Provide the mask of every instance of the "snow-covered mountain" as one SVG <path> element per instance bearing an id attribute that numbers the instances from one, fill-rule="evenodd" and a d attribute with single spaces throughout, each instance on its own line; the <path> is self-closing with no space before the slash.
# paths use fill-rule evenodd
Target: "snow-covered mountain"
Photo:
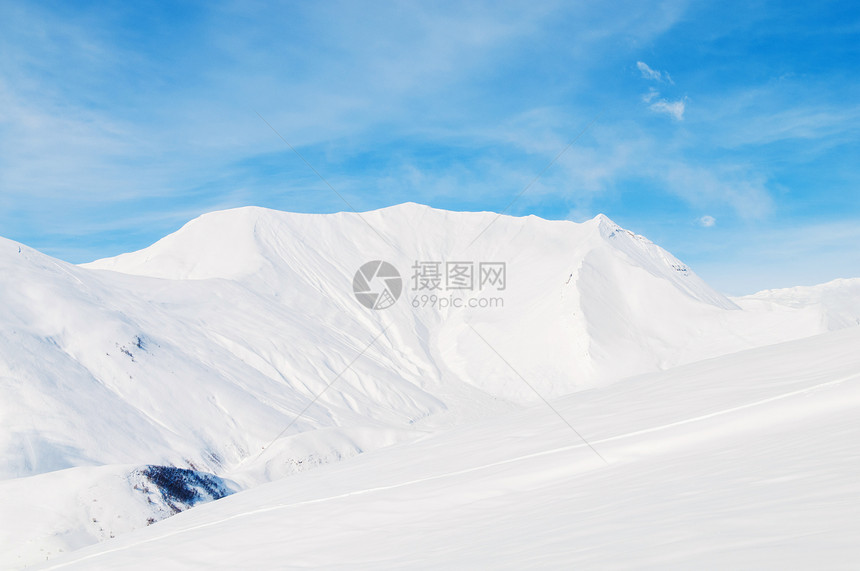
<path id="1" fill-rule="evenodd" d="M 504 413 L 628 377 L 852 325 L 854 303 L 784 303 L 775 297 L 731 300 L 717 293 L 667 251 L 600 216 L 583 224 L 482 213 L 457 213 L 406 204 L 372 212 L 323 215 L 295 214 L 250 207 L 204 215 L 146 249 L 81 266 L 70 265 L 13 242 L 0 239 L 0 478 L 0 498 L 22 497 L 24 491 L 69 486 L 69 490 L 104 490 L 118 513 L 108 514 L 87 502 L 71 502 L 74 516 L 64 512 L 27 531 L 33 536 L 50 535 L 50 556 L 110 535 L 109 526 L 93 531 L 92 518 L 114 522 L 117 533 L 142 526 L 162 512 L 133 500 L 118 500 L 118 488 L 140 500 L 134 487 L 148 466 L 174 466 L 211 474 L 213 485 L 234 490 Z M 373 259 L 391 263 L 402 275 L 403 295 L 388 309 L 371 310 L 358 302 L 353 290 L 356 271 Z M 19 563 L 48 545 L 16 535 L 0 548 L 9 563 Z M 497 271 L 482 284 L 482 267 Z M 837 291 L 828 300 L 850 299 Z"/>
<path id="2" fill-rule="evenodd" d="M 851 279 L 840 279 L 814 286 L 801 286 L 790 288 L 766 290 L 752 295 L 736 298 L 735 303 L 752 309 L 761 308 L 767 303 L 795 308 L 805 308 L 814 307 L 822 318 L 821 326 L 829 330 L 835 330 L 860 324 L 860 277 Z"/>

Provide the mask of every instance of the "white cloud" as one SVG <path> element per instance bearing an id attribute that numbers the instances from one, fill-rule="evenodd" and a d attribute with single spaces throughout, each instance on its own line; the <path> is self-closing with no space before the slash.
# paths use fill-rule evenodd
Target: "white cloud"
<path id="1" fill-rule="evenodd" d="M 860 276 L 860 253 L 856 246 L 860 238 L 860 219 L 848 219 L 840 221 L 829 220 L 825 223 L 802 224 L 795 221 L 776 228 L 763 225 L 750 225 L 742 232 L 727 232 L 720 235 L 720 250 L 731 252 L 731 256 L 716 258 L 705 256 L 700 260 L 685 258 L 708 283 L 719 290 L 735 295 L 750 294 L 764 289 L 818 284 L 837 278 L 848 278 Z M 712 236 L 702 236 L 701 249 L 713 244 Z"/>
<path id="2" fill-rule="evenodd" d="M 593 211 L 589 208 L 581 207 L 578 206 L 570 209 L 565 217 L 566 220 L 572 221 L 577 223 L 581 223 L 593 219 L 595 215 Z"/>
<path id="3" fill-rule="evenodd" d="M 668 73 L 669 72 L 654 70 L 643 61 L 637 61 L 637 67 L 640 71 L 643 78 L 650 80 L 672 84 L 675 84 Z"/>
<path id="4" fill-rule="evenodd" d="M 638 60 L 637 67 L 640 71 L 642 73 L 642 77 L 648 79 L 661 80 L 661 75 L 659 71 L 654 70 L 644 62 Z"/>
<path id="5" fill-rule="evenodd" d="M 653 112 L 667 114 L 679 121 L 683 119 L 686 98 L 675 101 L 670 101 L 664 98 L 654 101 L 660 96 L 660 92 L 654 87 L 650 87 L 648 92 L 642 95 L 642 99 L 649 107 Z M 640 71 L 643 78 L 663 83 L 675 84 L 667 72 L 655 70 L 642 61 L 637 61 L 637 67 Z"/>
<path id="6" fill-rule="evenodd" d="M 652 100 L 660 95 L 658 91 L 652 87 L 647 94 L 643 94 L 642 98 L 645 103 L 651 103 Z"/>
<path id="7" fill-rule="evenodd" d="M 733 145 L 762 145 L 774 142 L 795 139 L 803 139 L 805 145 L 811 145 L 813 141 L 825 141 L 826 145 L 852 140 L 860 124 L 860 109 L 831 104 L 809 103 L 798 101 L 791 104 L 791 108 L 775 109 L 766 114 L 754 108 L 747 97 L 739 97 L 730 99 L 741 103 L 730 108 L 733 115 L 744 118 L 739 126 L 734 120 L 730 124 L 732 128 L 720 133 L 720 137 Z M 725 116 L 728 106 L 726 102 L 717 102 L 711 106 L 718 113 Z M 758 100 L 765 100 L 765 94 L 754 98 Z M 766 93 L 769 98 L 776 98 L 772 93 Z"/>
<path id="8" fill-rule="evenodd" d="M 742 221 L 765 220 L 774 212 L 771 185 L 767 176 L 753 165 L 741 162 L 727 161 L 703 163 L 688 152 L 687 148 L 654 136 L 641 129 L 623 129 L 618 126 L 596 126 L 591 130 L 593 141 L 575 145 L 541 178 L 547 188 L 563 189 L 572 206 L 593 210 L 591 201 L 602 193 L 609 191 L 623 192 L 629 183 L 646 180 L 664 192 L 677 196 L 698 214 L 690 217 L 690 222 L 698 222 L 699 217 L 711 212 L 729 209 Z M 528 194 L 532 196 L 540 196 L 540 189 L 532 188 Z"/>
<path id="9" fill-rule="evenodd" d="M 717 220 L 712 216 L 708 215 L 704 215 L 698 219 L 698 222 L 701 226 L 706 228 L 715 226 Z"/>
<path id="10" fill-rule="evenodd" d="M 731 165 L 725 164 L 720 167 L 707 167 L 691 165 L 682 159 L 675 158 L 652 164 L 652 174 L 663 179 L 667 190 L 680 197 L 692 206 L 704 209 L 716 205 L 728 205 L 744 220 L 763 219 L 773 212 L 773 201 L 768 188 L 767 179 L 759 173 L 741 165 Z"/>
<path id="11" fill-rule="evenodd" d="M 662 99 L 653 103 L 648 108 L 655 112 L 667 114 L 670 115 L 679 121 L 683 120 L 683 116 L 685 111 L 685 101 L 684 99 L 672 102 Z"/>

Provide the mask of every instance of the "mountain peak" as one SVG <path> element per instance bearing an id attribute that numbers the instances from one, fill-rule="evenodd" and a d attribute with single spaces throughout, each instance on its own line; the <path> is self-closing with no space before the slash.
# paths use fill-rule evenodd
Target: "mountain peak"
<path id="1" fill-rule="evenodd" d="M 594 222 L 598 224 L 612 226 L 619 226 L 615 222 L 611 220 L 608 216 L 602 213 L 598 213 L 592 220 Z"/>

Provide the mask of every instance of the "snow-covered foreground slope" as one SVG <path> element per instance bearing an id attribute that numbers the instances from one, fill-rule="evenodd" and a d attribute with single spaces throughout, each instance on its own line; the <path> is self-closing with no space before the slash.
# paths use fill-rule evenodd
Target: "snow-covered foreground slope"
<path id="1" fill-rule="evenodd" d="M 148 528 L 62 558 L 46 569 L 315 568 L 676 568 L 765 568 L 852 569 L 860 556 L 860 450 L 860 351 L 860 327 L 803 340 L 744 352 L 624 381 L 559 399 L 553 405 L 607 461 L 603 461 L 544 404 L 464 428 L 456 428 L 408 445 L 399 445 L 265 485 L 195 509 Z M 490 352 L 475 357 L 494 359 Z"/>
<path id="2" fill-rule="evenodd" d="M 22 567 L 141 528 L 201 503 L 221 498 L 235 491 L 234 486 L 213 475 L 170 467 L 150 466 L 99 466 L 71 468 L 28 477 L 0 481 L 0 568 Z"/>
<path id="3" fill-rule="evenodd" d="M 716 292 L 668 252 L 600 216 L 583 224 L 480 213 L 455 213 L 410 204 L 362 214 L 303 215 L 249 208 L 207 214 L 145 250 L 78 267 L 0 238 L 0 429 L 0 512 L 13 514 L 2 526 L 13 526 L 24 497 L 39 498 L 45 489 L 61 489 L 67 497 L 102 497 L 99 509 L 84 502 L 59 502 L 56 512 L 0 537 L 0 565 L 19 564 L 135 528 L 160 515 L 133 486 L 135 465 L 177 466 L 227 478 L 239 489 L 474 422 L 515 412 L 545 398 L 555 398 L 593 387 L 607 387 L 620 378 L 814 334 L 852 323 L 831 305 L 730 300 Z M 392 307 L 375 311 L 362 306 L 352 293 L 355 271 L 370 259 L 391 262 L 403 275 L 404 293 Z M 470 291 L 444 289 L 445 262 L 505 263 L 505 285 Z M 412 267 L 418 262 L 441 262 L 443 291 L 413 290 Z M 492 307 L 452 307 L 460 299 L 495 300 Z M 92 518 L 115 523 L 94 531 Z"/>

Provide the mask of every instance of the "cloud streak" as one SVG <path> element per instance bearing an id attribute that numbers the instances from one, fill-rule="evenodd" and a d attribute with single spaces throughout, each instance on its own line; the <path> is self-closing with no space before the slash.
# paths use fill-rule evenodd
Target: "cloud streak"
<path id="1" fill-rule="evenodd" d="M 683 121 L 686 104 L 685 100 L 669 101 L 662 99 L 649 104 L 649 109 L 655 113 L 668 115 L 679 121 Z"/>
<path id="2" fill-rule="evenodd" d="M 663 83 L 674 84 L 674 82 L 668 73 L 664 71 L 653 70 L 649 65 L 641 61 L 637 61 L 636 65 L 641 74 L 642 78 Z"/>

